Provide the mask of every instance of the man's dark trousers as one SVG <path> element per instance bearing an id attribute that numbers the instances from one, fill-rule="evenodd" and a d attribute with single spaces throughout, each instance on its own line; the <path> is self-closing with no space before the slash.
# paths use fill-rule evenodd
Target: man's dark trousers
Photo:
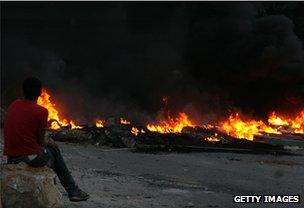
<path id="1" fill-rule="evenodd" d="M 53 169 L 54 171 L 57 175 L 61 183 L 67 192 L 70 194 L 74 191 L 78 190 L 78 188 L 72 176 L 69 171 L 61 154 L 60 150 L 48 146 L 43 149 L 42 153 L 38 155 L 38 156 L 31 160 L 26 156 L 10 157 L 8 157 L 8 163 L 15 164 L 20 162 L 24 162 L 33 167 L 40 167 L 47 166 Z"/>

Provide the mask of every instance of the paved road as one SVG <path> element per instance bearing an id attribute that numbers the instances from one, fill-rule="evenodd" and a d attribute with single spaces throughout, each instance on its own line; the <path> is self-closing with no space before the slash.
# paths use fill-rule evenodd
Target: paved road
<path id="1" fill-rule="evenodd" d="M 303 207 L 304 197 L 304 156 L 281 156 L 226 153 L 187 153 L 153 154 L 133 153 L 126 149 L 108 149 L 92 146 L 82 146 L 74 144 L 67 144 L 61 143 L 62 152 L 74 176 L 81 188 L 90 193 L 91 198 L 88 202 L 70 203 L 63 194 L 64 206 L 73 208 L 114 207 L 130 207 L 134 208 L 155 207 L 228 207 L 285 207 Z M 232 201 L 235 194 L 301 194 L 302 200 L 301 205 L 287 204 L 257 204 L 235 205 Z"/>

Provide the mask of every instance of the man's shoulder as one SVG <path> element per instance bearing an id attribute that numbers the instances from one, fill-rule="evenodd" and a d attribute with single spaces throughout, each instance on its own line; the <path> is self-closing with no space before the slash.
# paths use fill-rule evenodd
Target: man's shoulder
<path id="1" fill-rule="evenodd" d="M 41 113 L 48 114 L 48 110 L 44 107 L 40 105 L 36 104 L 35 103 L 35 108 L 41 112 Z"/>
<path id="2" fill-rule="evenodd" d="M 22 104 L 23 100 L 21 99 L 17 99 L 15 100 L 9 105 L 8 110 L 9 111 L 15 109 L 20 109 L 20 106 L 24 105 Z"/>
<path id="3" fill-rule="evenodd" d="M 19 98 L 15 100 L 9 105 L 12 106 L 17 105 L 22 103 L 23 100 Z"/>
<path id="4" fill-rule="evenodd" d="M 22 99 L 15 99 L 17 100 L 13 101 L 9 108 L 16 109 L 26 109 L 32 111 L 38 112 L 44 115 L 46 114 L 46 115 L 48 114 L 48 110 L 44 107 L 40 105 L 39 105 L 35 102 L 34 101 L 30 101 Z"/>

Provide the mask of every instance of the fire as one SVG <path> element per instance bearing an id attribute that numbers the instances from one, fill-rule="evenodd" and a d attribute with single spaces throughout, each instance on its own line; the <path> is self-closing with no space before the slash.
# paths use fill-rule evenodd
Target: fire
<path id="1" fill-rule="evenodd" d="M 66 126 L 70 125 L 72 129 L 77 128 L 81 128 L 81 127 L 76 125 L 74 121 L 72 121 L 68 122 L 68 120 L 64 118 L 60 118 L 59 115 L 59 113 L 55 106 L 55 104 L 50 101 L 50 94 L 44 89 L 42 89 L 42 92 L 40 96 L 37 101 L 37 104 L 42 106 L 46 108 L 47 109 L 49 114 L 48 116 L 48 120 L 56 120 L 59 122 L 52 122 L 51 124 L 51 128 L 54 129 L 58 129 L 62 127 L 62 126 Z"/>
<path id="2" fill-rule="evenodd" d="M 246 120 L 241 118 L 237 112 L 236 114 L 229 115 L 229 117 L 225 122 L 221 123 L 221 129 L 229 135 L 239 138 L 251 140 L 253 140 L 254 136 L 255 135 L 259 135 L 263 132 L 267 133 L 280 134 L 282 133 L 278 131 L 278 130 L 267 125 L 262 121 L 257 121 L 252 119 Z"/>
<path id="3" fill-rule="evenodd" d="M 210 142 L 215 142 L 213 143 L 221 141 L 219 138 L 215 137 L 207 137 L 202 139 L 205 139 L 203 140 Z"/>
<path id="4" fill-rule="evenodd" d="M 230 115 L 228 119 L 221 123 L 220 128 L 222 130 L 229 135 L 233 136 L 237 138 L 241 138 L 251 140 L 253 141 L 254 135 L 259 135 L 263 133 L 275 134 L 290 133 L 299 133 L 304 134 L 304 109 L 295 115 L 285 116 L 279 115 L 275 112 L 271 113 L 268 118 L 268 124 L 267 124 L 260 120 L 259 121 L 252 119 L 244 119 L 240 117 L 238 113 Z"/>
<path id="5" fill-rule="evenodd" d="M 180 133 L 184 127 L 193 127 L 195 126 L 192 121 L 191 122 L 187 115 L 187 114 L 183 113 L 179 113 L 179 117 L 175 118 L 171 118 L 169 115 L 167 119 L 162 121 L 158 124 L 148 124 L 147 127 L 148 130 L 161 133 Z"/>
<path id="6" fill-rule="evenodd" d="M 237 138 L 250 140 L 254 140 L 254 135 L 259 135 L 267 133 L 271 134 L 294 133 L 304 133 L 304 109 L 294 115 L 285 116 L 272 112 L 268 117 L 268 123 L 261 120 L 250 119 L 242 117 L 237 113 L 232 114 L 225 120 L 221 122 L 213 124 L 206 124 L 199 126 L 206 129 L 218 128 L 227 134 Z M 167 108 L 168 98 L 164 96 L 163 101 L 165 104 L 166 119 L 161 120 L 157 123 L 151 123 L 147 124 L 147 128 L 149 131 L 163 133 L 181 133 L 184 127 L 194 127 L 196 126 L 193 121 L 189 118 L 187 114 L 183 112 L 179 113 L 177 117 L 171 117 L 170 112 Z M 47 109 L 49 113 L 48 119 L 51 123 L 51 129 L 58 129 L 64 126 L 69 126 L 73 129 L 82 127 L 78 126 L 73 120 L 68 120 L 59 116 L 59 112 L 54 103 L 50 99 L 50 94 L 43 88 L 41 95 L 36 102 Z M 145 129 L 131 128 L 131 133 L 137 136 L 140 133 L 145 133 Z M 104 126 L 105 120 L 97 119 L 95 125 L 100 128 Z M 205 138 L 205 140 L 213 142 L 219 141 L 216 135 L 211 137 Z M 124 118 L 120 118 L 120 123 L 123 125 L 129 125 L 131 122 Z"/>
<path id="7" fill-rule="evenodd" d="M 97 119 L 95 123 L 96 127 L 101 128 L 105 127 L 104 126 L 104 121 L 100 119 L 98 121 Z"/>
<path id="8" fill-rule="evenodd" d="M 78 129 L 82 128 L 82 127 L 75 124 L 74 121 L 70 121 L 71 128 L 74 129 Z"/>
<path id="9" fill-rule="evenodd" d="M 126 125 L 130 124 L 130 121 L 127 120 L 123 118 L 120 118 L 120 123 Z"/>
<path id="10" fill-rule="evenodd" d="M 272 112 L 268 119 L 268 123 L 272 125 L 277 126 L 289 125 L 289 122 L 286 120 L 278 116 L 277 116 L 275 112 Z"/>
<path id="11" fill-rule="evenodd" d="M 141 134 L 146 133 L 143 129 L 139 130 L 138 128 L 134 127 L 131 128 L 131 133 L 135 135 L 136 137 L 139 133 L 143 133 Z"/>
<path id="12" fill-rule="evenodd" d="M 203 128 L 206 129 L 213 129 L 215 126 L 211 124 L 204 124 L 200 126 Z"/>
<path id="13" fill-rule="evenodd" d="M 294 130 L 294 133 L 304 133 L 304 110 L 302 110 L 296 117 L 296 118 L 291 121 L 291 126 Z"/>
<path id="14" fill-rule="evenodd" d="M 234 115 L 230 115 L 227 121 L 225 121 L 222 125 L 222 129 L 229 135 L 233 136 L 237 138 L 246 138 L 250 140 L 253 140 L 253 137 L 254 135 L 259 133 L 258 125 L 259 127 L 261 124 L 261 123 L 254 121 L 248 121 L 246 122 L 241 119 L 238 113 Z"/>
<path id="15" fill-rule="evenodd" d="M 274 112 L 271 114 L 268 120 L 269 123 L 274 126 L 278 126 L 278 128 L 281 126 L 285 126 L 289 128 L 289 132 L 292 133 L 304 133 L 304 109 L 300 111 L 300 112 L 293 116 L 286 116 L 278 115 Z"/>
<path id="16" fill-rule="evenodd" d="M 132 127 L 131 132 L 133 134 L 136 136 L 138 135 L 139 131 L 136 127 Z"/>

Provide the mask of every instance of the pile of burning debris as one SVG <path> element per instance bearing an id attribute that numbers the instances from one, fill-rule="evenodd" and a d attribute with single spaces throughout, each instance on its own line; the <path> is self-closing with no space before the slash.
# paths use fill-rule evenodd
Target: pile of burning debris
<path id="1" fill-rule="evenodd" d="M 41 96 L 38 100 L 38 104 L 48 108 L 50 129 L 47 131 L 47 135 L 57 141 L 85 143 L 91 143 L 97 145 L 116 147 L 127 147 L 139 151 L 230 151 L 241 152 L 268 153 L 287 154 L 292 153 L 285 148 L 289 146 L 304 147 L 304 110 L 293 118 L 286 118 L 278 115 L 274 112 L 270 115 L 267 124 L 265 122 L 242 118 L 238 113 L 232 115 L 226 120 L 221 122 L 216 125 L 210 124 L 197 125 L 188 118 L 187 114 L 181 113 L 174 119 L 168 114 L 167 118 L 156 123 L 151 123 L 144 126 L 133 125 L 131 122 L 123 118 L 109 118 L 105 120 L 99 119 L 92 125 L 78 125 L 73 121 L 69 121 L 60 118 L 55 106 L 50 100 L 50 94 L 44 89 Z"/>
<path id="2" fill-rule="evenodd" d="M 227 151 L 242 152 L 263 153 L 286 154 L 290 153 L 281 145 L 274 145 L 267 143 L 262 140 L 258 141 L 261 135 L 257 136 L 257 141 L 253 140 L 239 139 L 228 135 L 215 128 L 191 127 L 185 127 L 179 132 L 162 133 L 155 131 L 150 131 L 148 128 L 139 126 L 135 127 L 129 123 L 123 124 L 114 118 L 110 118 L 99 127 L 95 125 L 91 126 L 83 126 L 80 128 L 74 128 L 64 127 L 57 129 L 50 129 L 47 135 L 57 141 L 83 143 L 89 143 L 97 145 L 115 147 L 126 147 L 131 148 L 137 151 L 153 152 L 158 151 Z M 272 135 L 262 135 L 269 139 L 270 139 Z M 296 140 L 299 138 L 293 138 Z"/>

